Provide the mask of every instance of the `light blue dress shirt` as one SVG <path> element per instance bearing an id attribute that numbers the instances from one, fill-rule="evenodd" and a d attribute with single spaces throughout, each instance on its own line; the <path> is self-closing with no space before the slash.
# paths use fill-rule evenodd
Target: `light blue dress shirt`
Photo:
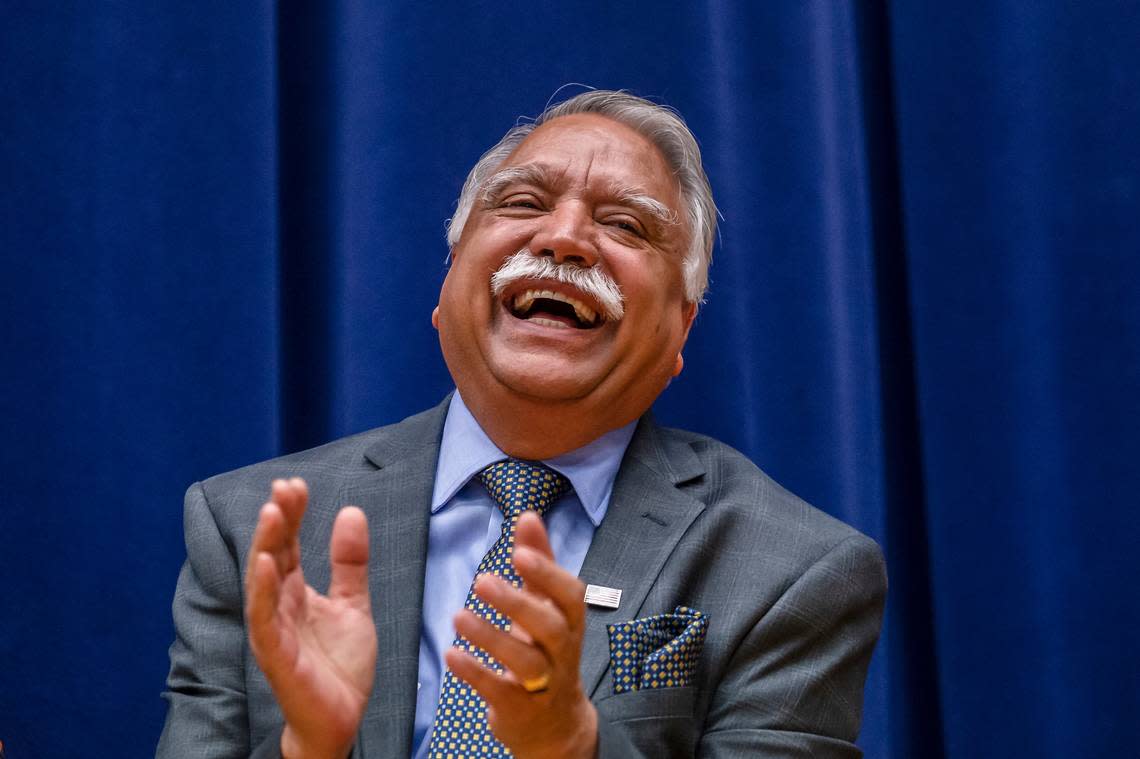
<path id="1" fill-rule="evenodd" d="M 488 438 L 456 392 L 452 397 L 445 422 L 435 478 L 429 525 L 429 544 L 426 562 L 413 754 L 416 759 L 426 758 L 444 667 L 443 655 L 455 638 L 452 616 L 463 607 L 477 566 L 501 533 L 502 514 L 481 483 L 472 478 L 487 466 L 508 457 Z M 543 462 L 569 479 L 573 489 L 558 499 L 544 518 L 557 564 L 575 575 L 579 572 L 595 530 L 605 516 L 617 472 L 637 422 L 605 434 L 584 447 Z"/>

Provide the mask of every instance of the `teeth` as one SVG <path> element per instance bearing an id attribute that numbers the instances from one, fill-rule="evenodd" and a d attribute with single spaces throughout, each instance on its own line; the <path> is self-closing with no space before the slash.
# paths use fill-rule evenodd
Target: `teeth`
<path id="1" fill-rule="evenodd" d="M 535 291 L 527 291 L 514 297 L 513 307 L 516 312 L 523 314 L 528 310 L 537 296 Z"/>
<path id="2" fill-rule="evenodd" d="M 565 323 L 541 317 L 534 317 L 528 321 L 534 323 L 557 328 L 568 329 L 575 329 Z"/>
<path id="3" fill-rule="evenodd" d="M 586 324 L 591 325 L 595 322 L 596 314 L 595 310 L 579 300 L 565 294 L 547 290 L 528 290 L 515 296 L 513 303 L 514 310 L 519 313 L 525 313 L 531 306 L 536 299 L 543 298 L 554 300 L 566 303 L 573 307 L 578 318 Z"/>

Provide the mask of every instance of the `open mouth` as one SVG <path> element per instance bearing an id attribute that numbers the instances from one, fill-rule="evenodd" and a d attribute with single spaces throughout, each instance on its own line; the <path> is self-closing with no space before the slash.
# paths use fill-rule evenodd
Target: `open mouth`
<path id="1" fill-rule="evenodd" d="M 512 315 L 519 319 L 554 327 L 582 329 L 592 329 L 600 325 L 603 320 L 595 309 L 578 299 L 565 293 L 544 289 L 527 289 L 507 298 L 505 304 Z"/>

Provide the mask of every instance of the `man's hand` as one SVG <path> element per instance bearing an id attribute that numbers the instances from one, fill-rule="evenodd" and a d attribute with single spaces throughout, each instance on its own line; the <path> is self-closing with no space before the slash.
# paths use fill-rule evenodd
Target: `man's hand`
<path id="1" fill-rule="evenodd" d="M 372 688 L 377 654 L 377 641 L 368 592 L 368 536 L 366 516 L 356 506 L 342 509 L 335 520 L 330 541 L 331 583 L 326 597 L 305 584 L 300 563 L 299 529 L 309 496 L 303 479 L 273 481 L 270 501 L 262 507 L 251 547 L 246 578 L 246 617 L 251 647 L 259 665 L 267 677 L 287 721 L 280 746 L 285 759 L 346 757 L 351 749 Z"/>
<path id="2" fill-rule="evenodd" d="M 475 583 L 476 595 L 511 619 L 511 632 L 504 632 L 466 609 L 455 616 L 456 630 L 505 666 L 502 674 L 496 673 L 465 652 L 453 646 L 445 655 L 447 664 L 457 676 L 469 683 L 486 700 L 488 725 L 494 734 L 519 759 L 545 759 L 549 757 L 595 757 L 597 742 L 597 714 L 581 687 L 579 666 L 585 622 L 584 584 L 556 564 L 540 517 L 530 511 L 522 515 L 517 526 L 513 555 L 514 567 L 524 582 L 522 590 L 495 576 L 481 575 Z"/>

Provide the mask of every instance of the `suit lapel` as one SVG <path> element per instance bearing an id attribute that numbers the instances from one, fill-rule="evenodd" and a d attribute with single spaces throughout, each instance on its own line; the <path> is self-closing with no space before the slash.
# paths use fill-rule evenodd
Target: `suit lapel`
<path id="1" fill-rule="evenodd" d="M 399 423 L 366 449 L 365 456 L 375 469 L 346 487 L 342 502 L 360 506 L 369 518 L 371 557 L 369 577 L 371 599 L 377 630 L 379 651 L 373 695 L 361 728 L 360 744 L 354 756 L 410 756 L 416 701 L 423 586 L 427 552 L 430 509 L 440 438 L 449 398 L 434 409 Z"/>
<path id="2" fill-rule="evenodd" d="M 704 508 L 704 504 L 681 491 L 677 486 L 704 475 L 704 467 L 688 445 L 670 437 L 659 428 L 648 414 L 640 423 L 620 468 L 606 516 L 596 532 L 579 575 L 584 583 L 622 589 L 620 608 L 613 610 L 589 607 L 580 669 L 584 691 L 592 697 L 609 664 L 608 624 L 636 618 L 649 591 L 657 579 L 666 560 L 688 527 Z"/>

